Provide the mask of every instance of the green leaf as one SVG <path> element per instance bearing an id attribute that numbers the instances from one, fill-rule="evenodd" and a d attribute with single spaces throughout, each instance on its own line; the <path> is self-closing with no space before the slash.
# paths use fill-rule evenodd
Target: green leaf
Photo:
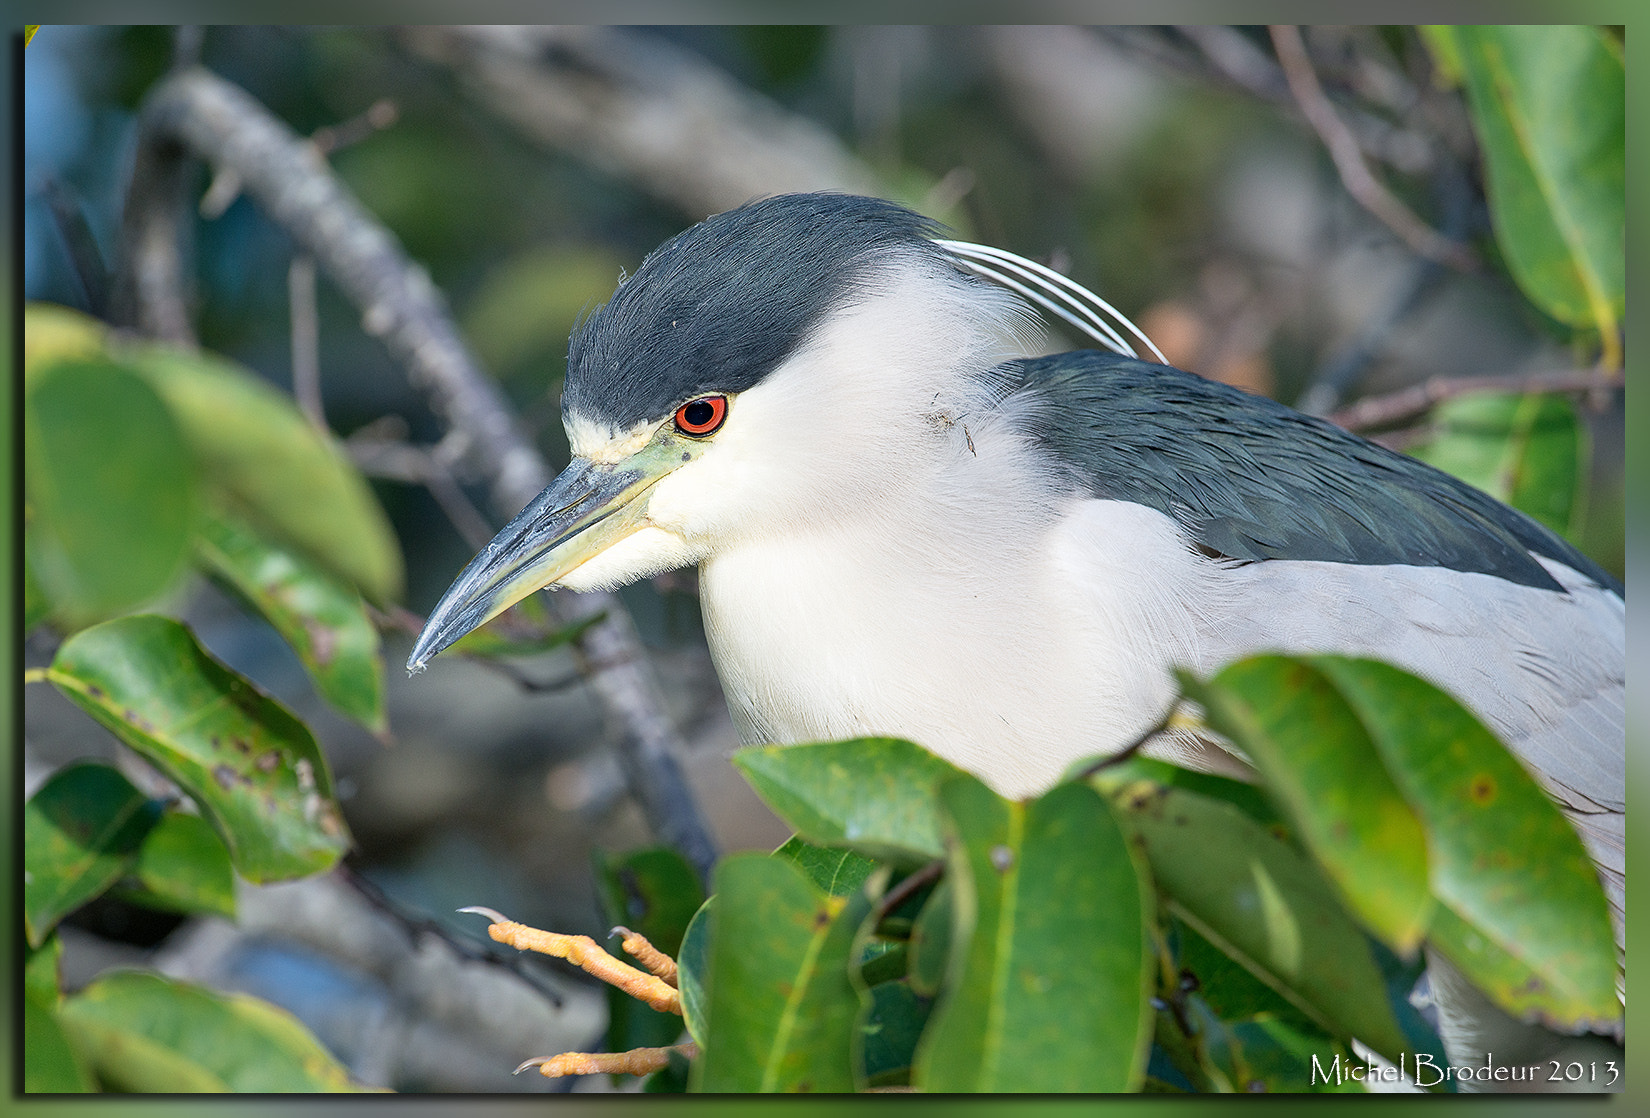
<path id="1" fill-rule="evenodd" d="M 118 356 L 152 385 L 169 407 L 203 467 L 203 476 L 216 505 L 245 518 L 269 539 L 290 544 L 376 602 L 389 602 L 400 595 L 403 577 L 402 560 L 393 531 L 370 488 L 335 439 L 315 429 L 286 396 L 245 369 L 219 358 L 149 346 L 121 350 Z"/>
<path id="2" fill-rule="evenodd" d="M 345 1070 L 296 1019 L 283 1010 L 250 996 L 222 994 L 136 970 L 108 973 L 65 1002 L 60 1016 L 70 1035 L 88 1055 L 100 1079 L 114 1089 L 133 1092 L 254 1092 L 347 1091 L 353 1089 Z"/>
<path id="3" fill-rule="evenodd" d="M 869 989 L 865 1014 L 859 1033 L 860 1055 L 856 1063 L 867 1087 L 908 1083 L 917 1046 L 932 1009 L 932 1000 L 915 993 L 907 980 L 881 982 Z"/>
<path id="4" fill-rule="evenodd" d="M 1189 978 L 1195 987 L 1196 993 L 1221 1020 L 1233 1022 L 1267 1016 L 1286 1021 L 1302 1029 L 1323 1031 L 1295 1005 L 1216 947 L 1185 922 L 1174 919 L 1172 923 L 1177 960 L 1182 978 Z"/>
<path id="5" fill-rule="evenodd" d="M 673 958 L 678 955 L 687 926 L 706 898 L 697 874 L 681 855 L 668 848 L 652 848 L 615 855 L 596 852 L 593 858 L 598 892 L 606 920 L 645 935 L 653 946 Z M 683 1031 L 683 1017 L 658 1011 L 615 988 L 608 987 L 610 1050 L 623 1051 L 637 1047 L 658 1047 L 674 1043 Z"/>
<path id="6" fill-rule="evenodd" d="M 139 889 L 133 891 L 133 898 L 143 904 L 183 913 L 212 913 L 234 920 L 236 913 L 234 874 L 229 852 L 211 824 L 198 815 L 173 810 L 165 813 L 144 839 L 137 853 L 135 873 Z"/>
<path id="7" fill-rule="evenodd" d="M 859 890 L 878 865 L 874 860 L 854 851 L 842 848 L 817 846 L 793 836 L 774 851 L 775 856 L 789 860 L 819 889 L 831 896 L 846 896 Z"/>
<path id="8" fill-rule="evenodd" d="M 38 948 L 61 918 L 103 893 L 129 872 L 136 862 L 138 846 L 158 815 L 158 807 L 116 770 L 104 764 L 85 763 L 68 766 L 54 774 L 24 806 L 24 918 L 28 942 Z"/>
<path id="9" fill-rule="evenodd" d="M 24 993 L 48 1008 L 55 1008 L 61 997 L 61 970 L 62 940 L 54 933 L 47 936 L 39 947 L 29 946 L 23 972 L 23 983 Z"/>
<path id="10" fill-rule="evenodd" d="M 1293 1024 L 1265 1016 L 1244 1021 L 1224 1023 L 1223 1030 L 1226 1038 L 1233 1081 L 1249 1092 L 1292 1093 L 1306 1090 L 1325 1093 L 1364 1093 L 1363 1081 L 1348 1076 L 1338 1083 L 1330 1074 L 1338 1059 L 1342 1068 L 1361 1063 L 1348 1046 L 1313 1030 L 1303 1030 Z"/>
<path id="11" fill-rule="evenodd" d="M 303 556 L 270 543 L 232 517 L 215 515 L 205 518 L 197 544 L 197 554 L 204 568 L 228 585 L 266 619 L 298 655 L 321 696 L 336 709 L 379 734 L 387 728 L 383 694 L 383 665 L 378 632 L 369 618 L 359 593 Z"/>
<path id="12" fill-rule="evenodd" d="M 1121 1091 L 1140 1087 L 1151 1036 L 1149 996 L 1152 964 L 1147 925 L 1153 905 L 1126 841 L 1104 800 L 1085 784 L 1065 784 L 1028 803 L 1007 802 L 971 776 L 944 782 L 937 795 L 944 809 L 954 923 L 950 971 L 943 996 L 919 1048 L 912 1081 L 928 1091 Z"/>
<path id="13" fill-rule="evenodd" d="M 25 483 L 31 510 L 28 567 L 45 597 L 68 626 L 75 627 L 130 609 L 162 594 L 182 571 L 200 506 L 196 463 L 168 409 L 143 380 L 118 366 L 94 359 L 69 359 L 46 364 L 30 380 L 23 408 Z"/>
<path id="14" fill-rule="evenodd" d="M 905 866 L 939 857 L 943 852 L 933 791 L 939 782 L 961 771 L 910 742 L 885 738 L 866 738 L 840 742 L 749 748 L 735 754 L 734 763 L 768 806 L 807 841 L 820 845 L 846 847 Z"/>
<path id="15" fill-rule="evenodd" d="M 1587 432 L 1568 399 L 1560 394 L 1469 393 L 1441 403 L 1431 414 L 1427 439 L 1408 450 L 1411 455 L 1450 473 L 1539 520 L 1553 530 L 1568 535 L 1580 521 L 1584 508 L 1590 447 Z"/>
<path id="16" fill-rule="evenodd" d="M 1117 807 L 1151 866 L 1151 873 L 1172 912 L 1290 1002 L 1323 1030 L 1335 1036 L 1355 1036 L 1393 1060 L 1404 1048 L 1404 1035 L 1388 1004 L 1385 986 L 1366 940 L 1341 907 L 1332 888 L 1300 853 L 1232 805 L 1185 790 L 1140 781 L 1106 785 L 1104 772 L 1097 778 Z"/>
<path id="17" fill-rule="evenodd" d="M 854 1090 L 853 1047 L 860 1004 L 848 972 L 856 935 L 871 906 L 863 892 L 850 898 L 828 896 L 816 890 L 790 861 L 749 852 L 725 857 L 716 868 L 717 901 L 710 945 L 708 1034 L 702 1056 L 694 1067 L 697 1091 L 842 1092 Z"/>
<path id="18" fill-rule="evenodd" d="M 31 996 L 23 997 L 23 1065 L 22 1088 L 25 1093 L 83 1093 L 95 1090 L 89 1071 L 67 1036 L 52 1010 Z"/>
<path id="19" fill-rule="evenodd" d="M 1209 725 L 1242 749 L 1265 780 L 1267 788 L 1293 822 L 1296 833 L 1364 924 L 1401 954 L 1412 955 L 1420 945 L 1433 904 L 1428 882 L 1426 837 L 1421 822 L 1383 767 L 1382 757 L 1356 714 L 1330 680 L 1305 662 L 1281 656 L 1259 656 L 1232 664 L 1206 683 L 1182 674 L 1184 693 L 1203 706 Z"/>
<path id="20" fill-rule="evenodd" d="M 1621 1014 L 1615 991 L 1616 956 L 1607 903 L 1586 850 L 1565 817 L 1505 747 L 1471 713 L 1433 685 L 1379 662 L 1320 656 L 1311 662 L 1333 681 L 1364 722 L 1394 778 L 1426 824 L 1432 864 L 1432 891 L 1442 906 L 1429 932 L 1430 941 L 1472 981 L 1516 1017 L 1534 1016 L 1561 1029 L 1612 1023 Z"/>
<path id="21" fill-rule="evenodd" d="M 1307 1090 L 1362 1090 L 1358 1082 L 1328 1083 L 1314 1077 L 1310 1058 L 1316 1054 L 1322 1067 L 1330 1067 L 1338 1055 L 1344 1068 L 1354 1055 L 1342 1040 L 1326 1033 L 1301 1011 L 1182 921 L 1173 923 L 1181 981 L 1194 991 L 1186 999 L 1190 1012 L 1212 1036 L 1205 1048 L 1224 1076 L 1239 1089 L 1274 1092 Z"/>
<path id="22" fill-rule="evenodd" d="M 1618 329 L 1625 304 L 1625 60 L 1599 28 L 1571 25 L 1454 27 L 1452 61 L 1461 72 L 1486 165 L 1486 184 L 1497 239 L 1513 276 L 1527 296 L 1546 313 L 1570 325 L 1594 327 L 1609 337 Z"/>
<path id="23" fill-rule="evenodd" d="M 56 304 L 33 302 L 25 304 L 23 358 L 25 387 L 32 387 L 40 372 L 50 364 L 69 359 L 91 360 L 106 357 L 106 341 L 109 331 L 105 324 L 79 311 Z"/>
<path id="24" fill-rule="evenodd" d="M 309 729 L 282 706 L 209 655 L 183 626 L 163 617 L 140 615 L 114 620 L 77 633 L 60 647 L 47 676 L 61 691 L 182 787 L 197 803 L 228 846 L 236 868 L 249 880 L 260 883 L 303 876 L 330 868 L 348 847 L 349 838 L 332 792 L 330 772 Z"/>
<path id="25" fill-rule="evenodd" d="M 1448 25 L 1423 25 L 1416 28 L 1432 56 L 1436 71 L 1435 80 L 1444 88 L 1458 88 L 1463 81 L 1462 66 L 1453 27 Z"/>
<path id="26" fill-rule="evenodd" d="M 1136 754 L 1103 770 L 1103 785 L 1109 788 L 1140 781 L 1184 789 L 1208 798 L 1224 800 L 1281 838 L 1291 838 L 1293 833 L 1288 822 L 1262 788 L 1253 783 L 1185 768 L 1153 758 Z M 1086 762 L 1074 767 L 1073 773 L 1088 769 L 1092 763 Z"/>
<path id="27" fill-rule="evenodd" d="M 909 942 L 909 979 L 914 992 L 925 997 L 935 997 L 941 990 L 949 967 L 956 918 L 952 898 L 952 887 L 948 879 L 942 879 L 927 899 L 912 926 Z"/>
<path id="28" fill-rule="evenodd" d="M 695 913 L 684 934 L 677 958 L 678 980 L 684 1022 L 691 1037 L 703 1049 L 709 1034 L 707 997 L 711 928 L 717 898 L 713 894 Z"/>

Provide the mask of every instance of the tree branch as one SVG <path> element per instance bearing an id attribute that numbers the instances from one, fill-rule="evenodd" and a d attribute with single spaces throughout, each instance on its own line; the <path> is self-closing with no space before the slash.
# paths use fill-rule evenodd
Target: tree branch
<path id="1" fill-rule="evenodd" d="M 1420 255 L 1461 271 L 1474 271 L 1480 266 L 1476 253 L 1463 244 L 1447 239 L 1420 219 L 1377 178 L 1366 163 L 1359 142 L 1335 112 L 1315 74 L 1298 29 L 1286 24 L 1271 27 L 1272 38 L 1289 87 L 1307 120 L 1326 145 L 1348 193 Z"/>
<path id="2" fill-rule="evenodd" d="M 1625 378 L 1619 370 L 1586 369 L 1537 372 L 1519 376 L 1437 377 L 1389 394 L 1365 398 L 1327 417 L 1329 421 L 1350 431 L 1358 432 L 1390 426 L 1419 416 L 1440 402 L 1462 395 L 1482 391 L 1519 392 L 1610 392 L 1622 387 Z"/>
<path id="3" fill-rule="evenodd" d="M 484 105 L 535 142 L 592 162 L 697 218 L 728 209 L 758 197 L 792 191 L 831 190 L 880 194 L 879 180 L 828 131 L 741 86 L 722 71 L 664 41 L 623 29 L 594 27 L 418 27 L 401 30 L 399 39 L 411 53 L 452 69 Z"/>
<path id="4" fill-rule="evenodd" d="M 536 495 L 552 477 L 546 461 L 516 427 L 504 396 L 470 356 L 429 276 L 408 259 L 395 238 L 336 180 L 317 151 L 241 89 L 201 68 L 171 74 L 151 92 L 142 111 L 138 165 L 149 168 L 149 178 L 134 181 L 128 204 L 147 250 L 165 249 L 161 228 L 144 220 L 154 180 L 180 182 L 187 153 L 235 174 L 260 207 L 296 241 L 362 311 L 363 330 L 379 338 L 442 420 L 465 439 L 480 474 L 488 480 L 494 511 L 507 519 Z M 629 786 L 660 839 L 676 848 L 705 875 L 715 859 L 715 845 L 696 808 L 675 756 L 684 746 L 663 713 L 662 697 L 627 613 L 614 595 L 592 593 L 552 598 L 552 608 L 569 621 L 604 612 L 607 619 L 584 634 L 578 645 L 602 705 L 620 729 L 619 758 Z M 134 285 L 141 323 L 155 321 L 159 310 L 182 310 L 176 292 L 181 270 L 174 268 L 168 285 L 154 276 Z M 167 259 L 177 261 L 174 243 Z"/>

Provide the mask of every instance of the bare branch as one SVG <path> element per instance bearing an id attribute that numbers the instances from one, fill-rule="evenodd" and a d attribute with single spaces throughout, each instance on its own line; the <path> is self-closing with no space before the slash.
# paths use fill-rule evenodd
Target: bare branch
<path id="1" fill-rule="evenodd" d="M 193 348 L 197 343 L 188 306 L 193 286 L 187 265 L 193 245 L 193 224 L 184 206 L 191 168 L 179 143 L 144 117 L 139 122 L 136 152 L 123 210 L 117 281 L 111 308 L 112 321 L 179 346 Z"/>
<path id="2" fill-rule="evenodd" d="M 1291 90 L 1304 115 L 1326 145 L 1348 193 L 1420 255 L 1461 271 L 1475 271 L 1479 265 L 1477 254 L 1463 244 L 1447 239 L 1420 219 L 1377 178 L 1366 163 L 1359 142 L 1336 113 L 1318 81 L 1297 28 L 1285 24 L 1271 27 L 1272 38 Z"/>
<path id="3" fill-rule="evenodd" d="M 1332 422 L 1350 431 L 1358 432 L 1385 427 L 1418 417 L 1440 402 L 1462 395 L 1480 391 L 1519 392 L 1612 392 L 1623 387 L 1624 377 L 1619 370 L 1587 369 L 1536 372 L 1519 376 L 1494 376 L 1435 378 L 1389 394 L 1365 398 L 1327 417 Z"/>
<path id="4" fill-rule="evenodd" d="M 84 207 L 78 196 L 58 178 L 48 177 L 42 183 L 40 189 L 67 255 L 71 273 L 80 288 L 84 305 L 94 317 L 103 317 L 108 313 L 109 297 L 109 281 L 108 270 L 86 217 Z"/>
<path id="5" fill-rule="evenodd" d="M 376 132 L 389 128 L 399 119 L 399 110 L 394 102 L 386 98 L 376 101 L 363 112 L 338 124 L 317 129 L 311 136 L 311 142 L 323 156 L 329 156 L 366 139 Z"/>
<path id="6" fill-rule="evenodd" d="M 200 68 L 171 74 L 152 91 L 142 110 L 140 164 L 164 180 L 181 179 L 186 153 L 237 173 L 250 197 L 295 240 L 362 311 L 363 328 L 382 342 L 444 422 L 465 441 L 481 475 L 489 481 L 494 509 L 506 519 L 530 501 L 551 479 L 547 462 L 517 428 L 502 392 L 478 367 L 453 325 L 442 298 L 425 273 L 408 259 L 394 237 L 336 180 L 314 146 L 294 133 L 240 88 Z M 558 596 L 551 607 L 567 621 L 605 612 L 607 619 L 581 636 L 579 647 L 602 705 L 620 729 L 619 757 L 629 786 L 660 839 L 675 847 L 705 875 L 715 859 L 715 845 L 695 806 L 675 756 L 684 746 L 663 711 L 662 697 L 629 618 L 614 595 L 593 593 Z M 149 301 L 181 311 L 174 271 L 172 287 L 152 282 L 135 285 L 142 322 L 156 317 Z M 134 209 L 143 208 L 143 192 L 133 185 Z M 145 237 L 160 239 L 157 227 L 145 226 Z M 165 250 L 176 260 L 175 243 Z"/>
<path id="7" fill-rule="evenodd" d="M 367 475 L 425 486 L 440 506 L 443 512 L 469 546 L 478 550 L 494 535 L 493 528 L 464 492 L 455 478 L 449 461 L 435 448 L 422 448 L 397 439 L 385 439 L 369 436 L 363 438 L 359 432 L 345 441 L 345 445 L 357 467 Z"/>
<path id="8" fill-rule="evenodd" d="M 878 178 L 826 130 L 753 93 L 698 57 L 655 38 L 623 29 L 596 27 L 421 28 L 400 31 L 400 39 L 412 53 L 453 69 L 485 105 L 534 141 L 581 158 L 618 175 L 695 217 L 726 210 L 757 197 L 792 191 L 831 190 L 880 194 Z"/>

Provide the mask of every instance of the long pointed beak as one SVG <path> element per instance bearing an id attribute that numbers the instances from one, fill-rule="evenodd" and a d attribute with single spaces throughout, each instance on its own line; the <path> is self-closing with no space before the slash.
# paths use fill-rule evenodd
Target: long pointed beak
<path id="1" fill-rule="evenodd" d="M 663 475 L 630 462 L 602 466 L 578 457 L 561 474 L 486 545 L 455 580 L 431 614 L 417 640 L 407 664 L 409 672 L 420 672 L 433 656 L 533 592 L 550 585 L 607 548 L 645 526 L 646 501 L 638 499 Z"/>

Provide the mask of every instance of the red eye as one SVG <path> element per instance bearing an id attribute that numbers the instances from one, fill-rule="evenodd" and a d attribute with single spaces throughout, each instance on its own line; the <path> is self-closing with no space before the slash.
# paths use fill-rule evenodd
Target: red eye
<path id="1" fill-rule="evenodd" d="M 712 395 L 689 401 L 678 408 L 675 417 L 676 429 L 687 435 L 697 437 L 707 436 L 717 430 L 723 423 L 727 412 L 727 397 L 720 395 Z"/>

